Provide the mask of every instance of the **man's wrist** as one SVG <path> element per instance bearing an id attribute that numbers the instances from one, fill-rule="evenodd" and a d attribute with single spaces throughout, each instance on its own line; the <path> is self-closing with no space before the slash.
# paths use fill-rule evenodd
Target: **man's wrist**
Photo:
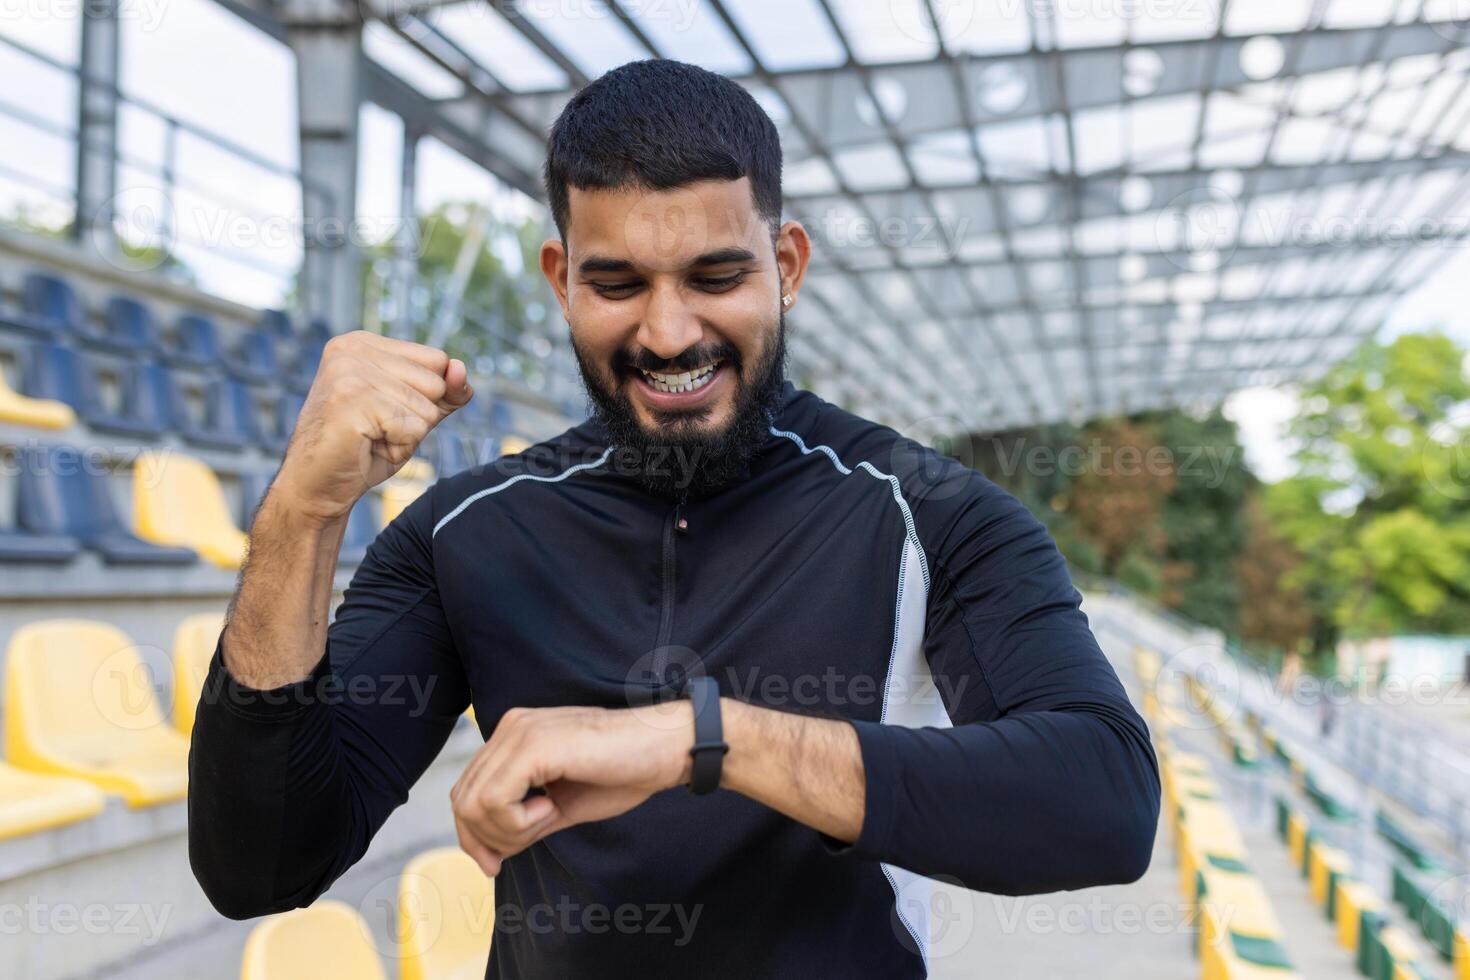
<path id="1" fill-rule="evenodd" d="M 340 514 L 323 512 L 317 507 L 310 505 L 294 492 L 289 478 L 283 473 L 276 476 L 260 505 L 257 520 L 264 516 L 266 527 L 278 526 L 292 533 L 313 533 L 328 534 L 345 525 L 349 512 Z"/>

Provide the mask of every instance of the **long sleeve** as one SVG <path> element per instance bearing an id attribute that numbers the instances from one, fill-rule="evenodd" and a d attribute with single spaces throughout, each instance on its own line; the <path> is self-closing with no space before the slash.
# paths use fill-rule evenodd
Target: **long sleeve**
<path id="1" fill-rule="evenodd" d="M 227 673 L 216 647 L 194 726 L 189 761 L 189 854 L 194 874 L 214 907 L 229 918 L 246 918 L 308 905 L 365 852 L 370 840 L 442 748 L 469 699 L 468 685 L 439 601 L 432 566 L 430 496 L 427 492 L 400 514 L 375 540 L 353 577 L 329 630 L 323 657 L 306 680 L 265 692 L 243 686 Z"/>
<path id="2" fill-rule="evenodd" d="M 954 727 L 917 728 L 855 720 L 865 770 L 866 810 L 861 835 L 849 850 L 929 876 L 949 876 L 972 888 L 999 894 L 1029 894 L 1136 880 L 1148 868 L 1161 798 L 1157 766 L 1146 729 L 1090 630 L 1065 565 L 1046 529 L 1019 502 L 976 474 L 971 492 L 918 503 L 916 517 L 928 541 L 932 584 L 927 608 L 925 655 Z"/>

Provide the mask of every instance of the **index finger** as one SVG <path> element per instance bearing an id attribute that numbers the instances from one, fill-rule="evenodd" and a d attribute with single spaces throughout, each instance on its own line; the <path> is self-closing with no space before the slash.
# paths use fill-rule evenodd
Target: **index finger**
<path id="1" fill-rule="evenodd" d="M 369 342 L 390 354 L 408 359 L 425 367 L 439 375 L 443 375 L 450 361 L 449 356 L 443 350 L 413 341 L 387 337 L 378 334 L 368 333 Z"/>

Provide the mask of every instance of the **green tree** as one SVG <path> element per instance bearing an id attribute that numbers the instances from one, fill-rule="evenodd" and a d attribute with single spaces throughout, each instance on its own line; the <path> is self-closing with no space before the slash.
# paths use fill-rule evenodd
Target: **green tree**
<path id="1" fill-rule="evenodd" d="M 1183 410 L 1164 413 L 1149 418 L 1158 443 L 1165 448 L 1174 465 L 1175 481 L 1160 515 L 1165 542 L 1161 601 L 1196 621 L 1234 634 L 1239 628 L 1240 587 L 1235 564 L 1245 548 L 1247 535 L 1246 500 L 1256 482 L 1247 468 L 1235 424 L 1218 408 L 1202 415 Z"/>
<path id="2" fill-rule="evenodd" d="M 542 224 L 532 219 L 515 226 L 493 223 L 474 255 L 454 327 L 443 340 L 444 348 L 482 373 L 528 380 L 539 372 L 550 347 L 545 324 L 549 317 L 560 314 L 538 267 L 540 247 L 544 239 Z M 448 291 L 456 265 L 477 216 L 477 205 L 449 202 L 418 218 L 415 243 L 418 281 L 409 302 L 413 340 L 428 341 Z M 365 250 L 364 317 L 368 327 L 386 332 L 394 316 L 393 243 L 385 242 Z"/>
<path id="3" fill-rule="evenodd" d="M 1470 473 L 1464 465 L 1470 430 L 1465 410 L 1470 397 L 1465 351 L 1442 333 L 1403 334 L 1388 344 L 1370 341 L 1303 393 L 1302 409 L 1292 428 L 1301 445 L 1296 457 L 1300 473 L 1270 488 L 1265 499 L 1274 525 L 1303 558 L 1289 581 L 1304 590 L 1318 617 L 1312 641 L 1317 654 L 1329 652 L 1340 636 L 1357 637 L 1407 631 L 1470 632 Z"/>

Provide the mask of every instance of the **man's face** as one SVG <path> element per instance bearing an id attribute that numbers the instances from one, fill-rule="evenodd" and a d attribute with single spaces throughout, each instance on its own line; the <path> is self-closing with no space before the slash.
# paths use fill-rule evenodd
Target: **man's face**
<path id="1" fill-rule="evenodd" d="M 765 433 L 761 413 L 768 410 L 783 381 L 783 296 L 794 297 L 810 250 L 803 230 L 793 222 L 781 228 L 773 248 L 770 226 L 755 212 L 748 179 L 733 181 L 703 181 L 666 191 L 570 189 L 570 215 L 565 244 L 551 240 L 542 247 L 542 267 L 561 299 L 582 374 L 594 404 L 621 443 L 692 447 L 706 455 L 750 453 L 749 442 Z"/>

